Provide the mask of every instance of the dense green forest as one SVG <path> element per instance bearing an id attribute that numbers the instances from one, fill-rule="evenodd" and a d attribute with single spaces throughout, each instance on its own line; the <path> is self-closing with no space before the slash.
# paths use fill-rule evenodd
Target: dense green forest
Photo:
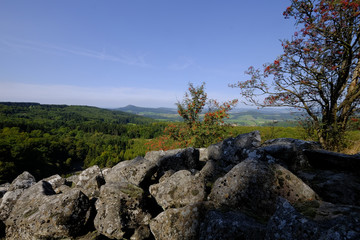
<path id="1" fill-rule="evenodd" d="M 96 164 L 101 167 L 112 166 L 120 161 L 133 158 L 139 155 L 144 155 L 146 150 L 144 144 L 146 140 L 159 136 L 162 132 L 166 124 L 155 121 L 151 119 L 127 113 L 85 106 L 49 105 L 44 105 L 36 103 L 0 103 L 0 183 L 9 181 L 25 170 L 31 172 L 37 179 L 57 173 L 66 173 Z"/>
<path id="2" fill-rule="evenodd" d="M 110 167 L 121 161 L 131 159 L 143 155 L 149 150 L 157 150 L 151 148 L 151 143 L 160 141 L 164 134 L 164 130 L 171 122 L 160 122 L 153 119 L 116 110 L 109 110 L 85 106 L 49 105 L 34 103 L 0 103 L 0 183 L 9 182 L 25 170 L 31 172 L 37 180 L 54 174 L 67 174 L 96 164 L 102 167 Z M 314 140 L 302 127 L 281 127 L 280 123 L 273 121 L 273 115 L 268 117 L 263 113 L 251 117 L 257 120 L 269 118 L 270 126 L 230 126 L 226 128 L 226 136 L 232 136 L 256 130 L 260 131 L 262 140 L 283 137 L 289 137 L 307 140 Z M 349 127 L 346 144 L 348 148 L 346 152 L 353 154 L 360 152 L 360 118 L 353 118 Z M 230 121 L 239 116 L 230 114 Z"/>

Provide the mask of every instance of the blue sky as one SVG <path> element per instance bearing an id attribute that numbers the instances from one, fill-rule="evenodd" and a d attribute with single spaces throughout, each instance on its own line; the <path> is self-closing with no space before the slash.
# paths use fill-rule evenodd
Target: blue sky
<path id="1" fill-rule="evenodd" d="M 31 0 L 0 0 L 0 101 L 27 101 L 54 104 L 85 105 L 114 108 L 131 104 L 147 107 L 175 107 L 174 103 L 182 99 L 190 81 L 198 86 L 205 81 L 208 97 L 224 101 L 240 97 L 238 89 L 229 88 L 228 84 L 248 79 L 244 72 L 249 66 L 261 67 L 265 63 L 273 61 L 282 51 L 280 39 L 290 38 L 295 29 L 293 21 L 284 19 L 282 13 L 291 2 L 286 0 L 160 0 Z"/>

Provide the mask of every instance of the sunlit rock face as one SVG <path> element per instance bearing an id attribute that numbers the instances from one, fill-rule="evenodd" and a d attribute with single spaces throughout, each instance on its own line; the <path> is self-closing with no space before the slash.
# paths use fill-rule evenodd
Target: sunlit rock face
<path id="1" fill-rule="evenodd" d="M 350 155 L 338 154 L 322 150 L 317 143 L 293 139 L 274 139 L 261 144 L 260 132 L 250 132 L 210 146 L 206 149 L 197 149 L 193 148 L 148 152 L 145 156 L 122 162 L 111 168 L 101 169 L 96 165 L 65 179 L 58 175 L 37 181 L 28 171 L 21 174 L 11 183 L 0 185 L 0 237 L 8 239 L 72 239 L 76 240 L 97 239 L 199 239 L 203 240 L 222 239 L 360 239 L 360 163 L 360 155 Z"/>

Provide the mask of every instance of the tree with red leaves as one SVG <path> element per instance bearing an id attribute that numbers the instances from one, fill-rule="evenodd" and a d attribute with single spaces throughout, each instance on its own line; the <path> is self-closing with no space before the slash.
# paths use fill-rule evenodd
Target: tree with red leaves
<path id="1" fill-rule="evenodd" d="M 339 142 L 343 136 L 349 121 L 360 108 L 360 0 L 292 0 L 290 5 L 284 12 L 285 18 L 294 18 L 298 28 L 291 40 L 282 40 L 283 52 L 273 63 L 263 65 L 264 69 L 257 69 L 250 67 L 247 72 L 252 78 L 244 82 L 239 82 L 230 86 L 239 87 L 247 102 L 262 107 L 270 106 L 275 107 L 294 107 L 303 110 L 311 122 L 319 141 L 325 149 L 339 150 Z"/>

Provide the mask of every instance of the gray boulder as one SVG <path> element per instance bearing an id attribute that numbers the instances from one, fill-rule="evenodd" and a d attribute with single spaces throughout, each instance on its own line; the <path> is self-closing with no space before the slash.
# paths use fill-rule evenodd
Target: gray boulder
<path id="1" fill-rule="evenodd" d="M 26 189 L 30 187 L 36 183 L 35 178 L 29 173 L 25 171 L 15 179 L 13 181 L 8 188 L 6 193 L 3 195 L 2 200 L 0 206 L 0 220 L 5 221 L 8 217 L 13 208 L 13 207 L 18 199 L 24 191 Z"/>
<path id="2" fill-rule="evenodd" d="M 156 164 L 158 168 L 157 173 L 158 177 L 161 177 L 166 171 L 171 170 L 177 171 L 182 170 L 200 169 L 199 158 L 199 150 L 194 148 L 187 148 L 185 149 L 179 149 L 164 151 L 154 151 L 146 153 L 144 158 L 151 162 Z"/>
<path id="3" fill-rule="evenodd" d="M 136 159 L 121 162 L 114 166 L 105 177 L 106 182 L 120 182 L 125 181 L 133 184 L 139 186 L 146 180 L 149 180 L 156 171 L 158 167 L 156 161 L 150 161 L 142 157 L 134 158 Z"/>
<path id="4" fill-rule="evenodd" d="M 243 160 L 240 156 L 243 149 L 251 149 L 259 147 L 261 143 L 261 137 L 259 131 L 255 131 L 250 133 L 242 134 L 234 138 L 228 138 L 223 141 L 216 144 L 211 145 L 207 148 L 208 154 L 208 159 L 211 159 L 218 163 L 222 168 L 226 168 L 229 166 L 233 166 Z"/>
<path id="5" fill-rule="evenodd" d="M 199 239 L 199 229 L 201 220 L 203 217 L 204 208 L 203 204 L 199 203 L 197 204 L 189 205 L 182 208 L 174 208 L 168 209 L 161 213 L 150 222 L 150 228 L 156 240 L 167 240 L 171 239 L 174 240 L 195 240 Z"/>
<path id="6" fill-rule="evenodd" d="M 72 189 L 62 194 L 56 194 L 49 183 L 44 181 L 41 181 L 25 190 L 14 206 L 10 215 L 5 222 L 6 226 L 6 239 L 56 239 L 74 237 L 80 234 L 85 230 L 89 220 L 90 212 L 90 203 L 88 197 L 78 189 Z"/>
<path id="7" fill-rule="evenodd" d="M 208 197 L 208 200 L 213 202 L 216 208 L 241 209 L 263 217 L 268 217 L 272 215 L 275 210 L 276 195 L 272 189 L 274 181 L 274 177 L 270 168 L 266 163 L 253 159 L 247 159 L 234 167 L 223 177 L 217 179 L 214 184 L 211 192 Z"/>
<path id="8" fill-rule="evenodd" d="M 300 179 L 283 167 L 277 164 L 271 165 L 256 159 L 247 159 L 237 165 L 232 169 L 223 177 L 217 179 L 209 196 L 208 199 L 213 202 L 216 207 L 221 208 L 226 208 L 246 210 L 260 217 L 267 218 L 271 216 L 275 210 L 277 197 L 280 196 L 285 198 L 292 203 L 303 201 L 310 201 L 318 198 L 315 192 Z"/>
<path id="9" fill-rule="evenodd" d="M 180 170 L 169 177 L 163 180 L 159 184 L 151 185 L 149 189 L 151 194 L 156 200 L 159 205 L 165 210 L 165 209 L 173 207 L 177 208 L 203 201 L 205 197 L 205 186 L 204 182 L 199 176 L 199 174 L 193 174 L 187 170 Z"/>
<path id="10" fill-rule="evenodd" d="M 151 218 L 151 215 L 143 210 L 144 198 L 144 193 L 142 189 L 133 184 L 126 182 L 110 182 L 102 186 L 101 189 L 99 198 L 96 203 L 96 207 L 97 213 L 94 222 L 95 227 L 99 233 L 112 239 L 130 238 L 129 233 L 134 233 L 137 237 L 132 237 L 138 239 L 144 239 L 150 236 L 143 233 L 151 233 L 146 230 Z"/>
<path id="11" fill-rule="evenodd" d="M 100 187 L 105 184 L 105 181 L 100 168 L 96 165 L 86 169 L 79 174 L 77 180 L 75 184 L 76 187 L 82 189 L 83 193 L 84 193 L 90 198 L 97 198 L 99 195 L 100 191 Z"/>
<path id="12" fill-rule="evenodd" d="M 272 188 L 277 195 L 284 198 L 292 204 L 300 202 L 304 202 L 311 201 L 319 199 L 319 197 L 315 191 L 311 187 L 306 184 L 299 178 L 291 172 L 280 165 L 274 163 L 271 168 L 275 177 L 275 181 Z"/>

